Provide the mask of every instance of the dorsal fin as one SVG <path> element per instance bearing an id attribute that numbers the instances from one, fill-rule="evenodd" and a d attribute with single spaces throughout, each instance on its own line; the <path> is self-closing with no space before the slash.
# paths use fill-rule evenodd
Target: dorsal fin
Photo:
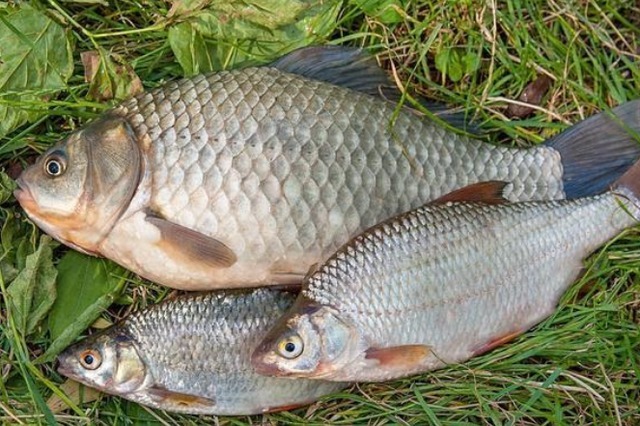
<path id="1" fill-rule="evenodd" d="M 347 88 L 378 97 L 393 103 L 399 103 L 402 98 L 402 93 L 389 78 L 386 72 L 379 67 L 373 56 L 368 54 L 361 49 L 342 46 L 312 46 L 298 49 L 276 60 L 268 65 L 282 71 Z M 465 115 L 429 99 L 417 98 L 418 102 L 431 112 L 435 116 L 455 127 L 470 133 L 479 133 L 478 128 L 470 123 Z M 406 102 L 403 107 L 416 110 Z"/>
<path id="2" fill-rule="evenodd" d="M 448 193 L 434 200 L 431 204 L 443 204 L 447 202 L 480 202 L 488 204 L 501 204 L 509 201 L 503 197 L 503 192 L 508 182 L 498 181 L 486 181 L 472 184 Z"/>
<path id="3" fill-rule="evenodd" d="M 298 49 L 280 58 L 268 65 L 282 71 L 299 75 L 311 79 L 325 82 L 372 95 L 380 96 L 381 87 L 389 87 L 393 86 L 386 73 L 377 64 L 374 57 L 357 48 L 338 46 L 312 46 Z"/>

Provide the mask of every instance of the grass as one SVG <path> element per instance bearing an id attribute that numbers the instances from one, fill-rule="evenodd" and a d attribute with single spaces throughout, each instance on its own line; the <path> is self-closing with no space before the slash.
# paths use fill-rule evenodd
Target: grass
<path id="1" fill-rule="evenodd" d="M 513 342 L 462 365 L 390 383 L 357 385 L 303 409 L 264 416 L 221 418 L 176 415 L 148 409 L 115 397 L 105 397 L 56 415 L 45 409 L 46 398 L 59 391 L 63 379 L 54 371 L 52 363 L 36 364 L 32 362 L 52 343 L 46 333 L 24 338 L 18 333 L 3 296 L 0 301 L 0 422 L 7 424 L 59 423 L 64 424 L 328 424 L 537 425 L 541 424 L 640 425 L 640 233 L 638 228 L 628 231 L 587 260 L 587 274 L 568 291 L 554 315 Z M 386 2 L 344 2 L 330 36 L 316 41 L 370 47 L 399 84 L 429 98 L 463 109 L 481 123 L 490 142 L 521 146 L 533 145 L 598 111 L 640 97 L 640 8 L 628 1 L 604 0 L 559 1 L 511 0 L 502 2 L 473 0 L 432 2 L 421 0 L 403 3 L 389 0 L 393 12 L 382 13 L 373 6 Z M 164 20 L 170 5 L 161 1 L 141 2 L 126 0 L 111 6 L 48 2 L 37 6 L 61 22 L 74 38 L 74 71 L 63 93 L 45 100 L 46 114 L 0 139 L 0 160 L 4 169 L 14 170 L 110 105 L 89 99 L 78 52 L 100 48 L 132 66 L 147 88 L 183 74 L 167 40 L 167 32 L 172 23 Z M 124 294 L 102 317 L 111 321 L 129 311 L 161 300 L 169 292 L 153 284 L 131 277 Z M 551 88 L 532 116 L 509 121 L 504 111 L 537 75 L 547 75 L 552 81 Z M 15 249 L 15 264 L 24 266 L 24 255 L 36 244 L 38 232 L 22 219 L 11 249 L 4 246 L 3 260 Z M 2 223 L 23 214 L 13 198 L 2 204 Z M 56 248 L 54 257 L 59 260 L 66 248 Z M 4 294 L 9 283 L 2 278 L 0 288 Z M 28 108 L 34 105 L 24 102 L 17 105 Z"/>

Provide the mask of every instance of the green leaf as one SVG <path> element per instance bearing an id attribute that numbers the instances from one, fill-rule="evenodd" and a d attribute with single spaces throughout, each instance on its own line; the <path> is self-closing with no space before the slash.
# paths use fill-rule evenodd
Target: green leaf
<path id="1" fill-rule="evenodd" d="M 40 239 L 40 243 L 37 250 L 26 258 L 26 264 L 7 289 L 6 298 L 11 310 L 17 329 L 23 336 L 31 333 L 49 309 L 55 297 L 55 281 L 57 273 L 52 261 L 52 239 L 44 234 Z"/>
<path id="2" fill-rule="evenodd" d="M 0 170 L 0 204 L 3 204 L 13 196 L 13 192 L 16 188 L 16 184 L 14 180 L 5 173 Z"/>
<path id="3" fill-rule="evenodd" d="M 357 5 L 366 15 L 379 20 L 382 24 L 391 24 L 398 23 L 403 21 L 403 16 L 397 11 L 402 9 L 401 5 L 396 0 L 354 0 L 353 3 Z"/>
<path id="4" fill-rule="evenodd" d="M 480 54 L 478 53 L 467 52 L 463 57 L 463 61 L 464 65 L 465 75 L 469 75 L 477 71 L 480 67 Z"/>
<path id="5" fill-rule="evenodd" d="M 334 29 L 341 3 L 336 0 L 327 1 L 313 0 L 298 0 L 283 2 L 275 0 L 229 1 L 186 1 L 174 2 L 168 17 L 181 19 L 169 28 L 169 43 L 185 74 L 189 75 L 222 69 L 243 64 L 269 61 L 289 51 L 327 38 Z"/>
<path id="6" fill-rule="evenodd" d="M 168 30 L 168 40 L 178 62 L 181 66 L 186 76 L 190 76 L 222 67 L 219 63 L 214 64 L 211 54 L 214 46 L 208 46 L 202 35 L 194 29 L 192 24 L 188 22 L 184 22 L 180 24 L 172 27 Z"/>
<path id="7" fill-rule="evenodd" d="M 453 82 L 458 82 L 464 77 L 476 71 L 480 66 L 480 58 L 478 54 L 467 52 L 463 54 L 461 49 L 453 48 L 448 48 L 442 50 L 436 54 L 435 61 L 436 68 Z"/>
<path id="8" fill-rule="evenodd" d="M 119 293 L 123 285 L 123 277 L 126 271 L 116 264 L 103 259 L 93 258 L 74 251 L 68 251 L 58 263 L 58 296 L 51 310 L 48 320 L 48 326 L 51 337 L 55 340 L 62 339 L 70 343 L 104 311 Z"/>
<path id="9" fill-rule="evenodd" d="M 102 295 L 85 308 L 78 316 L 74 317 L 69 316 L 66 328 L 59 330 L 55 338 L 49 347 L 43 355 L 34 361 L 35 363 L 49 362 L 53 360 L 59 353 L 76 340 L 78 336 L 92 324 L 93 324 L 100 314 L 108 308 L 118 297 L 124 286 L 124 278 L 110 293 Z"/>
<path id="10" fill-rule="evenodd" d="M 41 102 L 66 87 L 66 83 L 73 71 L 73 62 L 70 39 L 64 29 L 44 14 L 25 3 L 20 6 L 0 9 L 0 83 L 0 137 L 28 121 L 33 121 L 45 112 L 42 108 Z"/>

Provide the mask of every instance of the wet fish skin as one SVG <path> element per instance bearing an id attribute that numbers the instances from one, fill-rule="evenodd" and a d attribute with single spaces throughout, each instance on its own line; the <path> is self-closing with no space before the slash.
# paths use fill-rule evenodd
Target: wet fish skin
<path id="1" fill-rule="evenodd" d="M 465 361 L 519 335 L 551 314 L 564 291 L 579 275 L 585 257 L 622 230 L 635 224 L 640 216 L 640 166 L 636 165 L 631 177 L 615 190 L 598 196 L 573 200 L 513 203 L 493 205 L 460 201 L 428 205 L 388 221 L 361 234 L 327 261 L 304 283 L 302 293 L 294 306 L 278 323 L 252 355 L 252 362 L 258 372 L 266 375 L 358 381 L 382 381 L 410 375 Z"/>
<path id="2" fill-rule="evenodd" d="M 148 279 L 172 287 L 189 290 L 273 284 L 300 283 L 310 266 L 322 261 L 355 234 L 394 215 L 416 207 L 451 190 L 478 181 L 497 179 L 512 182 L 505 195 L 512 200 L 563 198 L 572 193 L 570 185 L 583 184 L 581 190 L 594 190 L 584 155 L 573 166 L 562 158 L 575 158 L 573 138 L 581 142 L 577 150 L 597 158 L 599 178 L 606 182 L 610 171 L 605 165 L 603 149 L 614 151 L 615 171 L 640 152 L 635 145 L 624 142 L 606 143 L 612 136 L 608 124 L 586 124 L 564 136 L 565 141 L 525 150 L 494 146 L 464 137 L 405 107 L 396 114 L 396 105 L 372 94 L 387 80 L 378 76 L 381 71 L 348 49 L 318 51 L 338 55 L 326 64 L 315 56 L 280 61 L 274 66 L 247 68 L 174 81 L 130 99 L 44 153 L 37 163 L 22 174 L 16 196 L 31 219 L 47 232 L 69 246 L 91 254 L 107 257 Z M 58 177 L 47 175 L 46 166 L 57 159 L 64 170 Z M 315 72 L 301 75 L 290 72 L 306 60 Z M 590 133 L 606 132 L 607 137 L 592 147 Z M 640 107 L 625 107 L 625 118 L 640 116 Z M 354 66 L 352 81 L 338 71 Z M 341 78 L 342 87 L 332 84 L 334 78 Z M 574 171 L 566 183 L 567 171 Z M 329 82 L 308 77 L 323 77 Z M 362 87 L 361 80 L 372 82 Z"/>
<path id="3" fill-rule="evenodd" d="M 344 388 L 346 384 L 306 380 L 292 380 L 260 376 L 253 371 L 249 361 L 251 351 L 277 319 L 294 302 L 295 294 L 267 289 L 261 289 L 248 293 L 222 293 L 184 297 L 164 302 L 133 313 L 123 321 L 101 333 L 92 336 L 68 348 L 59 357 L 59 371 L 66 376 L 107 393 L 113 394 L 147 406 L 171 411 L 196 414 L 247 415 L 286 409 L 308 404 L 323 396 Z M 90 364 L 82 363 L 82 357 L 92 356 Z"/>

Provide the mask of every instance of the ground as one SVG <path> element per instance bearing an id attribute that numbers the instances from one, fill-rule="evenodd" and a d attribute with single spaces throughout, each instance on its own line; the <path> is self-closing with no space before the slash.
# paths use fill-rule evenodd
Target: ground
<path id="1" fill-rule="evenodd" d="M 98 329 L 139 308 L 166 298 L 170 291 L 132 276 L 104 261 L 92 261 L 40 237 L 12 197 L 10 179 L 49 146 L 124 97 L 167 80 L 214 69 L 269 61 L 280 53 L 313 42 L 365 47 L 375 54 L 400 87 L 463 111 L 478 124 L 489 142 L 519 146 L 534 145 L 594 113 L 640 97 L 640 7 L 635 2 L 607 0 L 541 2 L 532 0 L 446 1 L 355 0 L 342 2 L 295 1 L 283 6 L 274 1 L 225 2 L 207 1 L 141 2 L 125 0 L 109 6 L 105 1 L 57 2 L 52 0 L 15 9 L 6 5 L 0 9 L 0 136 L 1 188 L 2 252 L 0 259 L 0 421 L 9 424 L 55 423 L 78 424 L 396 424 L 639 425 L 640 421 L 640 234 L 637 228 L 629 230 L 586 260 L 586 274 L 567 292 L 553 316 L 514 341 L 462 365 L 390 383 L 353 386 L 306 408 L 264 416 L 221 418 L 176 415 L 147 409 L 119 398 L 103 396 L 65 411 L 50 410 L 45 402 L 53 395 L 61 396 L 60 386 L 63 382 L 48 354 L 91 324 Z M 83 293 L 97 303 L 91 308 L 63 303 L 76 289 L 63 286 L 79 282 L 96 284 Z M 523 101 L 537 104 L 528 115 L 511 106 Z M 58 303 L 47 307 L 53 300 L 57 285 Z"/>

